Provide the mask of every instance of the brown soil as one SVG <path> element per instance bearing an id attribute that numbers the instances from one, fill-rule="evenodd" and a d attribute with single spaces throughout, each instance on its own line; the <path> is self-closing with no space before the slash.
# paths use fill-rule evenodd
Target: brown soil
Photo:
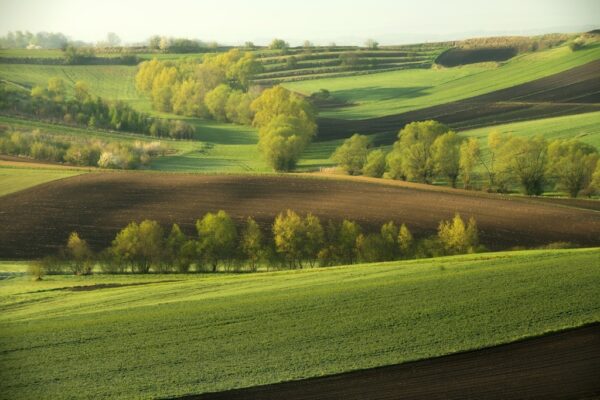
<path id="1" fill-rule="evenodd" d="M 44 184 L 1 197 L 0 209 L 0 258 L 8 259 L 36 257 L 55 253 L 58 247 L 64 244 L 70 232 L 76 231 L 96 249 L 108 246 L 117 232 L 130 222 L 145 219 L 156 219 L 167 228 L 176 221 L 189 234 L 195 234 L 194 221 L 208 211 L 226 210 L 240 225 L 246 217 L 252 216 L 268 231 L 276 214 L 289 208 L 301 213 L 312 212 L 324 220 L 354 219 L 368 230 L 377 230 L 381 224 L 390 220 L 406 224 L 418 236 L 434 234 L 440 220 L 450 218 L 458 211 L 465 219 L 473 216 L 478 222 L 482 242 L 492 249 L 503 249 L 515 246 L 537 246 L 559 241 L 567 241 L 583 246 L 600 245 L 600 212 L 517 198 L 422 185 L 360 179 L 340 179 L 288 176 L 208 176 L 200 175 L 132 172 L 86 174 Z"/>
<path id="2" fill-rule="evenodd" d="M 600 59 L 581 66 L 550 76 L 505 89 L 466 99 L 394 115 L 362 120 L 349 120 L 325 118 L 319 119 L 319 133 L 316 140 L 321 141 L 349 137 L 356 132 L 364 134 L 389 133 L 380 139 L 382 144 L 395 142 L 397 132 L 407 123 L 432 119 L 445 123 L 457 130 L 462 130 L 504 123 L 596 111 L 600 111 Z"/>
<path id="3" fill-rule="evenodd" d="M 187 400 L 211 400 L 226 399 L 230 400 L 253 399 L 319 400 L 422 399 L 485 399 L 489 400 L 530 399 L 590 399 L 600 395 L 600 323 L 594 325 L 500 346 L 426 360 L 322 377 L 209 394 L 181 397 Z"/>

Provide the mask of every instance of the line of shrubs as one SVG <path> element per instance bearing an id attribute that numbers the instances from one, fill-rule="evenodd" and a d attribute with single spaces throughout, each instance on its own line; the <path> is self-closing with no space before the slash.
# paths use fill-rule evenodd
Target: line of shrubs
<path id="1" fill-rule="evenodd" d="M 85 240 L 75 232 L 71 233 L 65 247 L 60 250 L 57 256 L 47 257 L 34 265 L 34 275 L 64 273 L 91 274 L 97 265 L 106 273 L 150 273 L 240 271 L 256 271 L 261 267 L 268 269 L 295 269 L 318 266 L 323 267 L 361 262 L 377 262 L 470 253 L 486 250 L 479 243 L 477 224 L 472 217 L 467 223 L 457 213 L 452 220 L 440 222 L 436 235 L 416 240 L 405 224 L 399 226 L 392 221 L 385 223 L 377 233 L 366 233 L 355 221 L 343 220 L 340 224 L 331 220 L 323 225 L 319 218 L 309 212 L 303 217 L 288 209 L 276 217 L 271 227 L 271 235 L 266 235 L 254 219 L 248 218 L 240 231 L 227 212 L 208 213 L 196 222 L 197 237 L 187 237 L 175 223 L 167 235 L 158 221 L 146 220 L 139 223 L 133 222 L 118 232 L 110 247 L 94 254 Z"/>
<path id="2" fill-rule="evenodd" d="M 67 90 L 66 83 L 61 78 L 50 78 L 46 86 L 35 86 L 29 94 L 23 91 L 12 88 L 5 84 L 0 84 L 0 110 L 13 115 L 22 115 L 48 121 L 83 127 L 96 128 L 144 134 L 155 137 L 169 137 L 175 139 L 192 139 L 194 132 L 193 126 L 182 121 L 173 121 L 150 117 L 149 115 L 135 110 L 124 102 L 108 102 L 99 97 L 95 97 L 90 94 L 88 83 L 81 81 L 76 82 L 74 88 L 74 98 L 67 98 Z"/>
<path id="3" fill-rule="evenodd" d="M 475 189 L 477 181 L 484 181 L 482 189 L 497 192 L 507 192 L 518 185 L 525 195 L 540 195 L 552 188 L 565 191 L 572 197 L 580 195 L 591 195 L 600 192 L 600 155 L 595 147 L 574 139 L 556 139 L 548 142 L 543 136 L 526 137 L 490 132 L 485 148 L 477 138 L 461 136 L 442 123 L 432 120 L 408 123 L 398 134 L 398 139 L 389 152 L 379 149 L 372 150 L 369 136 L 355 134 L 336 149 L 332 158 L 342 170 L 352 175 L 361 174 L 372 177 L 384 177 L 430 184 L 437 180 L 444 180 L 454 188 L 460 181 L 465 189 Z"/>
<path id="4" fill-rule="evenodd" d="M 127 169 L 135 169 L 148 164 L 152 158 L 166 154 L 167 150 L 160 142 L 145 142 L 137 141 L 131 144 L 87 139 L 78 139 L 66 136 L 44 134 L 38 130 L 30 132 L 10 131 L 0 132 L 0 154 L 30 158 L 42 161 L 64 163 L 79 166 L 90 166 L 104 168 Z"/>

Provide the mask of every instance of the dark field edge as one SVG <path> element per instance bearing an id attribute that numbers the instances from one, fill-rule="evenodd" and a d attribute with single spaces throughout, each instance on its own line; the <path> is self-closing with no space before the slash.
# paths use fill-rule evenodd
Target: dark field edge
<path id="1" fill-rule="evenodd" d="M 522 399 L 587 399 L 600 397 L 600 322 L 592 322 L 573 328 L 555 330 L 491 347 L 460 352 L 433 358 L 324 376 L 224 391 L 164 398 L 182 400 L 215 400 L 284 399 L 288 400 L 379 399 Z"/>

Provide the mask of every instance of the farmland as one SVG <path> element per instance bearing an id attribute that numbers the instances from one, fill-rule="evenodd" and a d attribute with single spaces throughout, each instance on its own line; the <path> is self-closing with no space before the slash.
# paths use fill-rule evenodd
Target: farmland
<path id="1" fill-rule="evenodd" d="M 600 59 L 572 69 L 525 83 L 474 97 L 394 115 L 362 120 L 349 120 L 321 118 L 319 122 L 321 139 L 330 138 L 348 137 L 354 132 L 370 133 L 395 132 L 397 128 L 413 121 L 435 119 L 447 124 L 456 129 L 463 129 L 554 116 L 598 111 L 598 90 L 600 79 Z M 390 134 L 390 140 L 395 137 Z"/>
<path id="2" fill-rule="evenodd" d="M 580 66 L 600 58 L 600 45 L 597 44 L 575 54 L 565 46 L 537 53 L 522 54 L 500 66 L 476 64 L 448 69 L 432 69 L 389 72 L 357 78 L 341 78 L 317 80 L 311 80 L 284 84 L 289 89 L 307 94 L 323 89 L 329 90 L 333 97 L 352 105 L 325 111 L 320 116 L 331 118 L 356 119 L 374 118 L 379 116 L 397 114 L 417 109 L 451 102 L 483 94 L 521 84 Z"/>
<path id="3" fill-rule="evenodd" d="M 598 249 L 488 254 L 386 264 L 248 275 L 194 276 L 135 276 L 49 277 L 40 283 L 18 276 L 0 282 L 2 288 L 0 344 L 2 363 L 3 398 L 15 399 L 48 396 L 53 398 L 82 397 L 107 398 L 160 397 L 223 390 L 398 363 L 493 345 L 599 320 L 596 290 L 599 283 Z M 123 285 L 108 289 L 99 285 L 110 283 Z M 84 285 L 93 290 L 68 289 Z"/>
<path id="4" fill-rule="evenodd" d="M 13 166 L 4 166 L 0 160 L 0 196 L 15 192 L 44 183 L 73 176 L 82 173 L 81 171 L 65 169 L 52 169 L 30 168 L 21 168 Z"/>
<path id="5" fill-rule="evenodd" d="M 379 183 L 285 176 L 163 174 L 157 173 L 124 172 L 86 174 L 6 196 L 0 205 L 0 224 L 7 227 L 0 234 L 0 253 L 4 258 L 27 257 L 51 254 L 64 244 L 69 233 L 75 230 L 98 249 L 109 244 L 117 232 L 131 221 L 151 218 L 165 225 L 177 222 L 190 234 L 195 234 L 193 223 L 205 213 L 223 209 L 239 222 L 251 215 L 268 231 L 276 214 L 289 208 L 302 213 L 311 212 L 325 220 L 353 219 L 372 231 L 389 220 L 406 223 L 416 235 L 434 234 L 440 220 L 452 217 L 455 212 L 475 217 L 481 230 L 481 241 L 493 248 L 507 248 L 513 246 L 537 246 L 565 240 L 584 245 L 599 245 L 597 233 L 600 228 L 600 215 L 593 211 L 460 190 L 437 190 L 426 185 L 394 183 Z M 557 225 L 551 221 L 569 221 Z"/>

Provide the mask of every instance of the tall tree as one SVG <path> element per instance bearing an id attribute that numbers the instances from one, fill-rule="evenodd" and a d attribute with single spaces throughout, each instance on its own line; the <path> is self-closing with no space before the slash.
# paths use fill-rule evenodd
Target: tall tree
<path id="1" fill-rule="evenodd" d="M 216 272 L 218 267 L 221 262 L 232 259 L 236 249 L 238 236 L 235 224 L 229 215 L 225 211 L 221 210 L 216 213 L 207 213 L 201 220 L 197 220 L 196 226 L 199 237 L 199 249 L 204 260 L 211 265 L 213 272 Z"/>
<path id="2" fill-rule="evenodd" d="M 447 178 L 453 188 L 456 188 L 456 182 L 460 172 L 460 148 L 461 138 L 454 132 L 450 131 L 450 132 L 445 133 L 436 138 L 432 145 L 432 158 L 436 172 L 446 178 Z"/>
<path id="3" fill-rule="evenodd" d="M 364 165 L 366 163 L 368 152 L 369 154 L 370 141 L 368 137 L 360 134 L 354 134 L 353 136 L 345 140 L 341 146 L 337 148 L 331 157 L 333 161 L 337 163 L 344 171 L 351 175 L 357 175 L 361 173 Z"/>
<path id="4" fill-rule="evenodd" d="M 460 145 L 460 156 L 459 167 L 464 189 L 470 188 L 475 177 L 475 170 L 480 154 L 480 148 L 478 140 L 475 138 L 469 138 Z"/>
<path id="5" fill-rule="evenodd" d="M 305 245 L 305 225 L 301 217 L 290 209 L 284 213 L 280 213 L 276 218 L 273 225 L 273 232 L 276 251 L 282 255 L 286 260 L 290 268 L 302 267 L 302 256 Z"/>
<path id="6" fill-rule="evenodd" d="M 246 226 L 242 233 L 241 242 L 241 249 L 250 264 L 250 268 L 252 271 L 256 271 L 258 263 L 261 258 L 263 250 L 263 235 L 257 222 L 253 218 L 249 217 L 246 221 Z"/>
<path id="7" fill-rule="evenodd" d="M 555 140 L 550 143 L 548 147 L 548 165 L 550 175 L 556 180 L 558 188 L 566 190 L 571 197 L 575 198 L 584 189 L 588 187 L 592 179 L 592 175 L 598 161 L 598 152 L 595 147 L 586 144 L 575 140 Z"/>

